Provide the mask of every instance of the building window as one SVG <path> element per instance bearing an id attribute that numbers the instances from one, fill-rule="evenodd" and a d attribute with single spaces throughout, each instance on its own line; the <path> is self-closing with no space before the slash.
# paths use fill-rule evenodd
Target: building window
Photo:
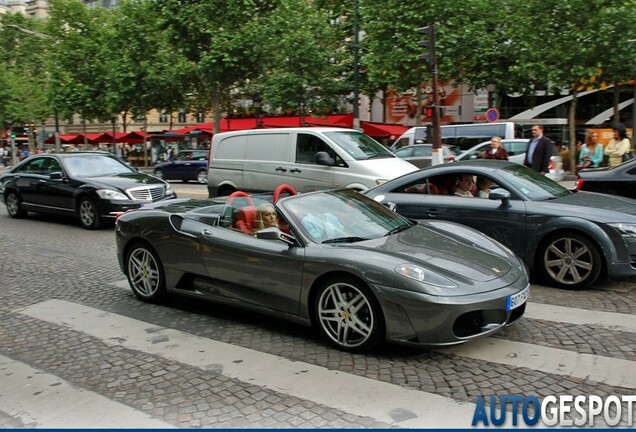
<path id="1" fill-rule="evenodd" d="M 205 113 L 203 113 L 199 112 L 198 114 L 197 112 L 196 119 L 197 123 L 200 123 L 204 122 L 205 117 Z"/>
<path id="2" fill-rule="evenodd" d="M 165 110 L 161 110 L 159 116 L 159 122 L 162 123 L 167 123 L 168 121 L 168 115 L 166 111 Z"/>
<path id="3" fill-rule="evenodd" d="M 178 114 L 178 122 L 181 123 L 186 123 L 186 113 L 184 110 L 180 110 Z"/>

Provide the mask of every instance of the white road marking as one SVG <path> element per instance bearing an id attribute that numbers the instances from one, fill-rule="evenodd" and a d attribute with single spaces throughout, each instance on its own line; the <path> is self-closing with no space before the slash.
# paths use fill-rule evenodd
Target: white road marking
<path id="1" fill-rule="evenodd" d="M 18 312 L 41 320 L 65 326 L 97 338 L 110 345 L 116 345 L 157 355 L 199 368 L 217 371 L 225 376 L 311 401 L 355 415 L 371 417 L 378 421 L 409 428 L 468 428 L 473 417 L 475 405 L 471 403 L 461 403 L 445 397 L 374 380 L 276 356 L 196 336 L 179 331 L 155 326 L 145 322 L 73 303 L 59 300 L 50 300 L 24 308 Z"/>
<path id="2" fill-rule="evenodd" d="M 94 428 L 173 428 L 174 426 L 151 417 L 143 412 L 111 400 L 92 391 L 77 388 L 57 376 L 46 373 L 4 356 L 0 355 L 0 408 L 6 413 L 21 420 L 25 425 L 35 424 L 37 428 L 79 428 L 83 429 Z"/>
<path id="3" fill-rule="evenodd" d="M 605 327 L 611 330 L 629 332 L 636 332 L 636 320 L 633 315 L 629 314 L 606 312 L 545 304 L 529 302 L 524 317 L 526 318 L 537 319 L 579 325 L 593 325 Z"/>
<path id="4" fill-rule="evenodd" d="M 441 349 L 437 351 L 460 356 L 495 363 L 504 364 L 519 368 L 523 367 L 548 373 L 587 379 L 614 386 L 626 387 L 632 389 L 636 388 L 636 362 L 589 354 L 582 354 L 571 351 L 519 342 L 490 338 L 486 339 L 476 340 L 464 345 Z"/>

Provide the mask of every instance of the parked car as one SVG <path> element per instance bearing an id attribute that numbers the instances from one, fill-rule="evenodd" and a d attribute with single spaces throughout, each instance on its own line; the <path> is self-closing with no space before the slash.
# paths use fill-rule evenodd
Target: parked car
<path id="1" fill-rule="evenodd" d="M 432 165 L 432 156 L 433 144 L 417 144 L 400 148 L 400 149 L 394 152 L 395 155 L 411 163 L 419 168 L 423 168 Z M 456 146 L 443 145 L 442 148 L 444 163 L 451 162 L 455 160 L 455 159 L 461 152 L 460 148 Z"/>
<path id="2" fill-rule="evenodd" d="M 529 139 L 502 139 L 502 145 L 506 150 L 509 156 L 508 160 L 520 164 L 524 163 L 528 143 Z M 558 182 L 563 180 L 565 176 L 562 159 L 555 145 L 553 155 L 550 160 L 548 176 L 553 180 Z M 460 154 L 455 159 L 456 161 L 480 159 L 482 154 L 490 147 L 490 141 L 485 141 Z"/>
<path id="3" fill-rule="evenodd" d="M 138 208 L 143 204 L 177 197 L 170 185 L 164 181 L 138 171 L 106 152 L 70 152 L 35 155 L 28 158 L 0 177 L 0 187 L 9 216 L 13 218 L 23 218 L 30 212 L 59 214 L 77 217 L 85 229 L 97 229 L 105 221 L 113 221 L 119 213 Z"/>
<path id="4" fill-rule="evenodd" d="M 592 168 L 581 170 L 578 174 L 577 180 L 573 190 L 589 191 L 623 196 L 626 197 L 636 199 L 636 159 L 632 159 L 619 165 L 611 167 Z"/>
<path id="5" fill-rule="evenodd" d="M 201 184 L 207 184 L 208 150 L 183 150 L 178 152 L 173 160 L 160 163 L 154 166 L 154 176 L 167 180 L 180 180 L 187 182 L 191 180 L 195 180 Z"/>
<path id="6" fill-rule="evenodd" d="M 280 199 L 279 189 L 272 195 L 251 196 L 239 191 L 225 198 L 221 197 L 206 201 L 178 200 L 166 205 L 155 203 L 125 214 L 117 220 L 116 239 L 119 264 L 136 296 L 144 301 L 155 302 L 164 299 L 169 292 L 249 309 L 317 327 L 327 340 L 342 350 L 363 351 L 384 340 L 413 345 L 439 345 L 456 344 L 493 333 L 507 326 L 523 315 L 529 290 L 528 276 L 524 264 L 506 248 L 479 232 L 450 222 L 432 221 L 419 224 L 401 217 L 384 206 L 348 188 L 296 194 L 289 185 L 282 185 L 292 195 Z M 262 205 L 273 207 L 279 227 L 258 229 Z"/>
<path id="7" fill-rule="evenodd" d="M 368 196 L 385 203 L 390 202 L 396 205 L 396 211 L 406 217 L 419 220 L 442 220 L 458 222 L 479 230 L 507 246 L 525 262 L 533 276 L 555 286 L 576 289 L 588 287 L 603 276 L 616 277 L 636 276 L 636 203 L 626 198 L 586 192 L 572 192 L 550 179 L 524 166 L 507 161 L 476 160 L 433 166 L 395 179 L 367 192 Z M 452 195 L 455 181 L 464 174 L 493 181 L 488 199 L 466 198 Z"/>

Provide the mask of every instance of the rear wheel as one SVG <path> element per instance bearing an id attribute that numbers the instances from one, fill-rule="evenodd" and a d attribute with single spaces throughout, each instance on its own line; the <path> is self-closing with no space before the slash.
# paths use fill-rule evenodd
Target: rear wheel
<path id="1" fill-rule="evenodd" d="M 540 251 L 540 270 L 545 279 L 552 285 L 563 288 L 578 289 L 586 288 L 592 284 L 599 278 L 602 268 L 602 258 L 598 248 L 591 240 L 584 236 L 574 233 L 560 233 L 547 239 Z"/>
<path id="2" fill-rule="evenodd" d="M 367 287 L 355 279 L 343 277 L 330 280 L 323 284 L 318 291 L 314 305 L 314 313 L 316 325 L 328 340 L 342 350 L 352 352 L 360 352 L 368 350 L 380 342 L 384 332 L 384 323 L 382 313 L 376 300 Z"/>
<path id="3" fill-rule="evenodd" d="M 97 210 L 95 203 L 89 198 L 82 198 L 79 204 L 78 209 L 78 214 L 82 227 L 86 229 L 93 230 L 98 229 L 101 225 L 100 216 Z"/>
<path id="4" fill-rule="evenodd" d="M 166 293 L 165 277 L 162 264 L 155 250 L 149 245 L 145 243 L 137 243 L 131 247 L 126 257 L 126 272 L 130 287 L 138 298 L 144 301 L 156 303 L 165 297 Z"/>
<path id="5" fill-rule="evenodd" d="M 207 182 L 207 175 L 206 170 L 202 169 L 197 172 L 196 179 L 198 183 L 202 184 L 206 184 Z"/>
<path id="6" fill-rule="evenodd" d="M 27 215 L 27 211 L 21 208 L 21 200 L 17 194 L 17 193 L 13 191 L 9 191 L 6 195 L 5 202 L 9 216 L 12 218 L 22 218 Z"/>

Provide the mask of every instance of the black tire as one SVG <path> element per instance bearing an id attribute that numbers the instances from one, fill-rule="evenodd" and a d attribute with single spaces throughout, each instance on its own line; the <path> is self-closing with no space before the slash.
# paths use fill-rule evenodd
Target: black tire
<path id="1" fill-rule="evenodd" d="M 218 191 L 217 196 L 221 197 L 222 196 L 228 196 L 232 194 L 235 190 L 233 187 L 229 186 L 223 186 L 218 189 Z"/>
<path id="2" fill-rule="evenodd" d="M 576 233 L 566 232 L 551 236 L 543 242 L 538 254 L 538 265 L 541 276 L 547 283 L 556 287 L 576 290 L 588 287 L 597 281 L 601 273 L 603 264 L 602 257 L 597 245 L 587 237 Z"/>
<path id="3" fill-rule="evenodd" d="M 148 243 L 135 243 L 129 250 L 126 256 L 125 264 L 126 268 L 126 274 L 130 286 L 136 297 L 145 302 L 153 303 L 157 303 L 163 300 L 167 295 L 165 278 L 163 266 L 159 257 L 155 250 Z"/>
<path id="4" fill-rule="evenodd" d="M 153 175 L 154 173 L 154 176 L 160 179 L 164 179 L 164 174 L 162 170 L 160 169 L 155 169 Z"/>
<path id="5" fill-rule="evenodd" d="M 314 310 L 314 324 L 328 341 L 343 351 L 354 352 L 365 352 L 383 340 L 385 335 L 383 315 L 377 301 L 368 288 L 354 278 L 346 277 L 339 277 L 327 281 L 321 285 L 316 294 L 313 306 Z"/>
<path id="6" fill-rule="evenodd" d="M 100 228 L 101 224 L 101 219 L 94 201 L 89 198 L 85 197 L 79 201 L 77 211 L 80 222 L 83 228 L 90 230 L 95 230 Z"/>
<path id="7" fill-rule="evenodd" d="M 196 179 L 199 184 L 207 184 L 207 173 L 205 169 L 202 169 L 198 171 L 196 175 Z"/>
<path id="8" fill-rule="evenodd" d="M 11 218 L 23 218 L 27 216 L 28 211 L 22 209 L 21 204 L 21 200 L 17 193 L 13 191 L 8 191 L 5 195 L 5 203 L 8 213 Z"/>

